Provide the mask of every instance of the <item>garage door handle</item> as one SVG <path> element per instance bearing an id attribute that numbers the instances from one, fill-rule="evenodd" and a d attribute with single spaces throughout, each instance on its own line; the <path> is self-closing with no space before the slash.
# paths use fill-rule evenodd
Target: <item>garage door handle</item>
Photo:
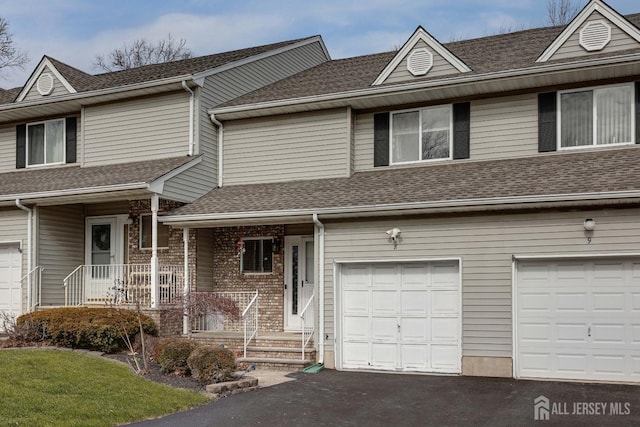
<path id="1" fill-rule="evenodd" d="M 588 330 L 588 337 L 591 337 L 591 328 L 589 325 Z"/>

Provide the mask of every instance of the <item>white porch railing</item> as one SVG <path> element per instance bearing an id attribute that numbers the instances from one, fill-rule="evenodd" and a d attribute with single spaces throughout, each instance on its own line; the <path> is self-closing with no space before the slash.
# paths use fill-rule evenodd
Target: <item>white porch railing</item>
<path id="1" fill-rule="evenodd" d="M 63 284 L 65 291 L 65 306 L 73 306 L 92 304 L 139 304 L 143 306 L 151 306 L 151 264 L 112 264 L 110 265 L 82 265 L 78 267 L 64 279 Z M 182 295 L 184 283 L 184 266 L 158 265 L 158 304 L 171 304 Z"/>
<path id="2" fill-rule="evenodd" d="M 41 293 L 42 273 L 45 269 L 40 266 L 37 266 L 28 273 L 22 277 L 21 282 L 22 287 L 24 288 L 26 283 L 28 291 L 28 311 L 31 312 L 35 311 L 37 307 L 41 305 Z"/>
<path id="3" fill-rule="evenodd" d="M 314 325 L 315 325 L 314 318 L 314 308 L 313 303 L 315 294 L 312 294 L 307 303 L 304 307 L 300 313 L 301 326 L 302 348 L 302 360 L 306 359 L 305 358 L 305 351 L 306 347 L 310 341 L 314 334 L 315 330 Z M 305 323 L 306 318 L 311 320 L 307 323 Z M 312 326 L 306 326 L 310 324 Z"/>
<path id="4" fill-rule="evenodd" d="M 244 341 L 243 345 L 244 357 L 247 358 L 247 349 L 248 345 L 253 338 L 257 337 L 258 329 L 258 292 L 256 289 L 255 295 L 249 304 L 242 313 L 242 317 L 244 325 Z"/>

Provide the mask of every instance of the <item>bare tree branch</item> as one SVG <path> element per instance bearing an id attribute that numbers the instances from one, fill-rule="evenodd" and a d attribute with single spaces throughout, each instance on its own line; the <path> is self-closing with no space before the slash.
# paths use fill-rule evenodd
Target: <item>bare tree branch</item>
<path id="1" fill-rule="evenodd" d="M 573 0 L 548 0 L 547 5 L 547 23 L 552 26 L 568 24 L 577 14 L 580 10 L 579 5 Z"/>
<path id="2" fill-rule="evenodd" d="M 13 43 L 13 34 L 9 32 L 9 25 L 5 18 L 0 17 L 0 71 L 6 68 L 13 68 L 11 67 L 23 68 L 24 66 L 29 60 L 26 54 L 15 47 Z"/>
<path id="3" fill-rule="evenodd" d="M 186 39 L 175 40 L 169 33 L 167 38 L 156 42 L 150 42 L 143 38 L 136 40 L 129 45 L 125 44 L 122 48 L 117 48 L 106 55 L 95 55 L 94 68 L 109 72 L 123 70 L 147 65 L 174 61 L 178 60 L 191 58 L 193 55 L 192 51 L 186 46 Z"/>

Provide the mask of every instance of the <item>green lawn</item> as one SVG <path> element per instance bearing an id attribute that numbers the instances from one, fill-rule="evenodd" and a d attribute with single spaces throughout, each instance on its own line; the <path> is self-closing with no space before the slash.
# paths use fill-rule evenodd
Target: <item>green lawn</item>
<path id="1" fill-rule="evenodd" d="M 204 395 L 197 393 L 164 386 L 134 375 L 127 366 L 97 357 L 68 351 L 38 350 L 0 350 L 0 426 L 111 426 L 163 415 L 197 406 L 208 400 Z"/>

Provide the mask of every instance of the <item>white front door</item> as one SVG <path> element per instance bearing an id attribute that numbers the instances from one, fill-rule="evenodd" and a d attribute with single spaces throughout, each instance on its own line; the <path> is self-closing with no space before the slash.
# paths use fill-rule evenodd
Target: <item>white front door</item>
<path id="1" fill-rule="evenodd" d="M 300 315 L 307 305 L 314 292 L 314 242 L 312 237 L 290 236 L 285 236 L 285 330 L 292 331 L 300 331 L 302 327 Z M 313 301 L 305 312 L 305 329 L 313 327 L 314 317 Z"/>
<path id="2" fill-rule="evenodd" d="M 85 289 L 87 302 L 103 302 L 113 293 L 113 289 L 116 285 L 117 275 L 122 270 L 115 266 L 123 264 L 123 246 L 124 242 L 123 233 L 124 228 L 117 216 L 108 217 L 91 217 L 86 219 L 86 263 L 89 267 L 85 270 Z"/>
<path id="3" fill-rule="evenodd" d="M 22 314 L 22 301 L 21 282 L 22 260 L 20 250 L 17 245 L 4 245 L 0 244 L 0 313 L 9 317 L 16 317 Z M 0 331 L 2 331 L 2 323 L 0 320 Z"/>
<path id="4" fill-rule="evenodd" d="M 532 378 L 640 382 L 640 259 L 623 259 L 603 258 L 588 260 L 555 260 L 519 261 L 517 271 L 517 331 L 516 377 Z"/>

